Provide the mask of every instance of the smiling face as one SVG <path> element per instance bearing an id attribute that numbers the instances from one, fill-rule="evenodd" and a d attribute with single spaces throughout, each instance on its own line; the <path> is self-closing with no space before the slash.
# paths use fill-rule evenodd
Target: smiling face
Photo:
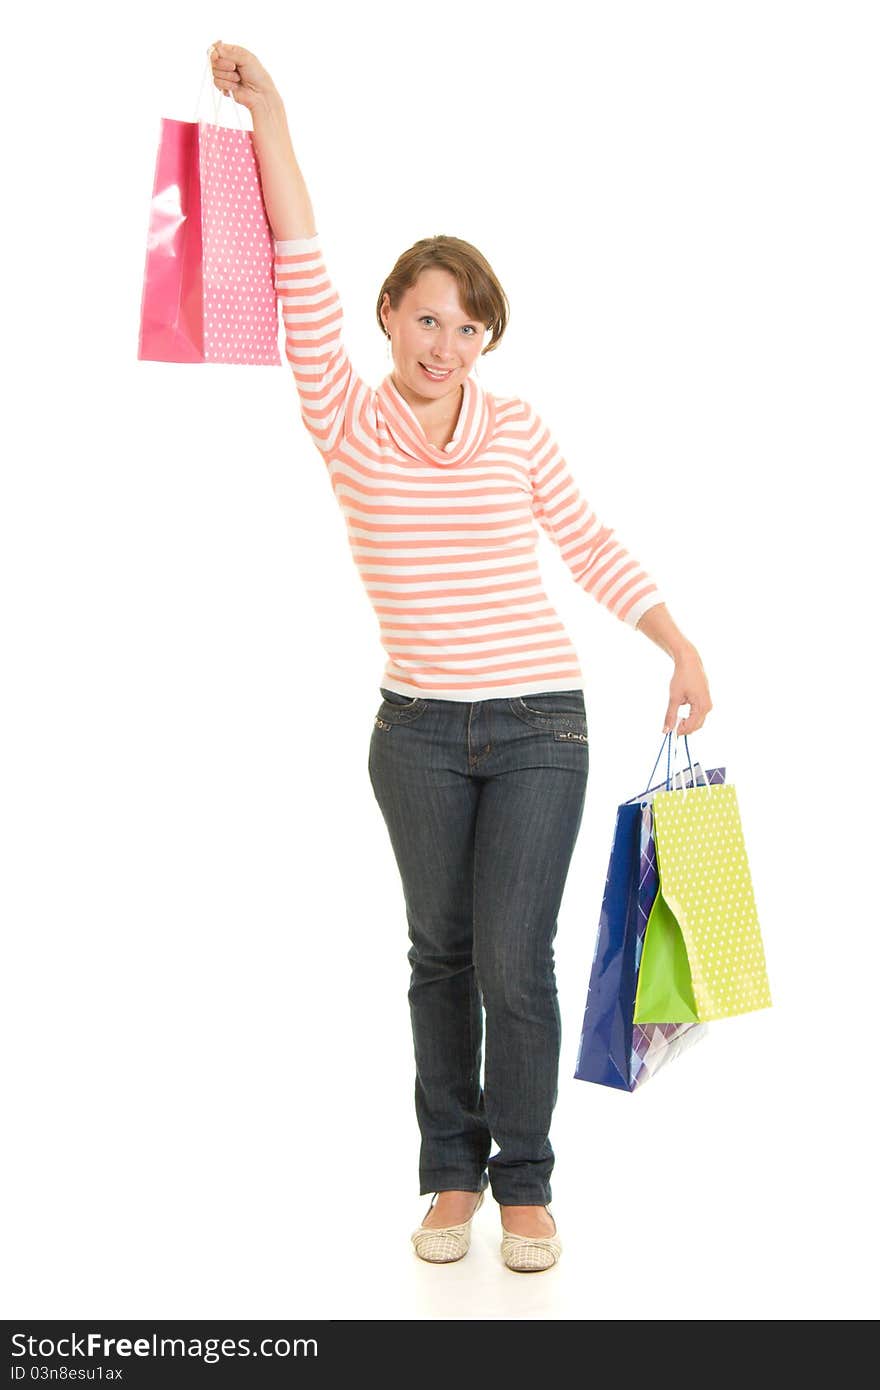
<path id="1" fill-rule="evenodd" d="M 433 267 L 422 272 L 415 283 L 405 292 L 397 309 L 391 308 L 389 295 L 385 294 L 381 308 L 381 318 L 391 336 L 391 347 L 395 368 L 392 379 L 405 399 L 410 400 L 410 393 L 418 397 L 420 402 L 437 401 L 447 396 L 460 397 L 460 387 L 484 346 L 486 325 L 468 316 L 460 302 L 456 278 L 441 267 Z"/>

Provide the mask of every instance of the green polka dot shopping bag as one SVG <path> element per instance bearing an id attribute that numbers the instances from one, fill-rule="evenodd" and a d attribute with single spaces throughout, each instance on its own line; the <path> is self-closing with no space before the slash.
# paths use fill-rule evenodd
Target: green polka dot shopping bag
<path id="1" fill-rule="evenodd" d="M 634 1023 L 706 1022 L 758 1010 L 772 1006 L 765 958 L 735 787 L 728 783 L 675 785 L 676 773 L 653 798 L 654 832 L 659 885 L 648 920 L 638 978 L 634 1012 Z M 674 766 L 678 746 L 677 735 L 671 747 Z"/>

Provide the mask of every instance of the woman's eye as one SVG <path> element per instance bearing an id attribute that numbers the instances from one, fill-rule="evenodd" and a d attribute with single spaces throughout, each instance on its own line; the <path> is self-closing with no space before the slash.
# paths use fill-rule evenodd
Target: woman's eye
<path id="1" fill-rule="evenodd" d="M 469 331 L 469 335 L 472 336 L 476 333 L 476 329 L 471 325 L 464 325 Z M 423 316 L 420 321 L 423 322 L 435 322 L 432 316 Z"/>

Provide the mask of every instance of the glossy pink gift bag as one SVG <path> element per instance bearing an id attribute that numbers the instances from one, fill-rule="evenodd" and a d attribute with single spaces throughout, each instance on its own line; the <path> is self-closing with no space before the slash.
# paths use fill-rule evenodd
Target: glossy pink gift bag
<path id="1" fill-rule="evenodd" d="M 214 85 L 214 123 L 198 120 L 201 90 L 193 122 L 162 118 L 151 206 L 141 310 L 138 359 L 180 363 L 218 363 L 280 366 L 278 313 L 273 274 L 273 239 L 263 200 L 252 130 L 244 129 L 233 97 L 239 129 L 224 127 L 217 122 L 222 95 Z"/>

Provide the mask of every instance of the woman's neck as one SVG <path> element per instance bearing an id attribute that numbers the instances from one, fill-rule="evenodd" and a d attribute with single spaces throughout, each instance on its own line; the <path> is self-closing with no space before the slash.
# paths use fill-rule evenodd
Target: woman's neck
<path id="1" fill-rule="evenodd" d="M 398 392 L 410 406 L 427 432 L 442 433 L 445 428 L 454 429 L 462 406 L 464 390 L 463 384 L 448 395 L 437 398 L 424 396 L 404 385 L 393 372 L 390 377 Z"/>

